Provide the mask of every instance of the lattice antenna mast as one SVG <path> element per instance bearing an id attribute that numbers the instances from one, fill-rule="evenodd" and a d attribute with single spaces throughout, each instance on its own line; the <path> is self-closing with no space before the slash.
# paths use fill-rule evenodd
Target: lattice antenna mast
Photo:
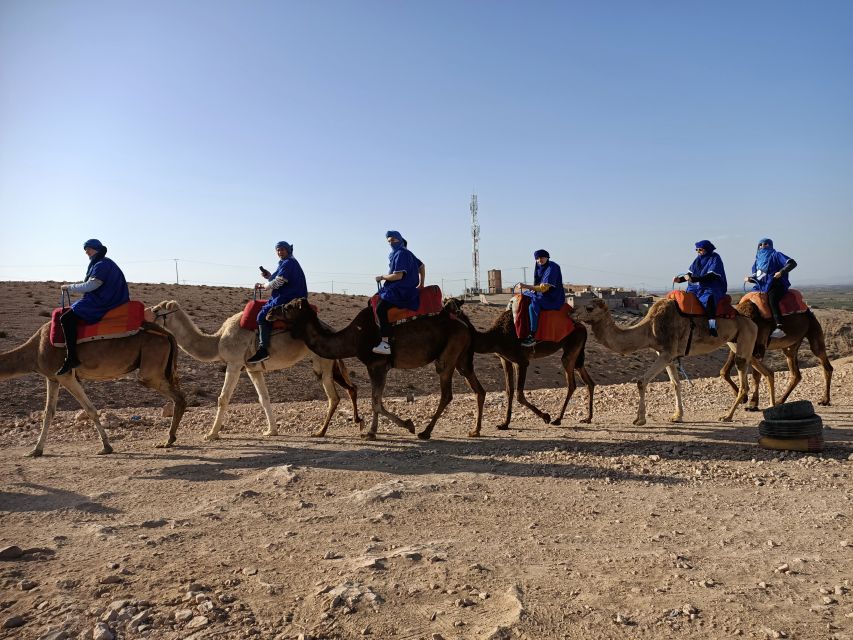
<path id="1" fill-rule="evenodd" d="M 478 208 L 477 195 L 472 193 L 470 208 L 472 223 L 471 229 L 473 246 L 472 254 L 473 276 L 473 291 L 477 293 L 481 292 L 480 283 L 479 244 L 480 227 L 478 223 Z"/>

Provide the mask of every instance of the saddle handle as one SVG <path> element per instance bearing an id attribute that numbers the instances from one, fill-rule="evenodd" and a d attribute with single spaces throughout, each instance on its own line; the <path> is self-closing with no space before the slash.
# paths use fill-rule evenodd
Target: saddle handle
<path id="1" fill-rule="evenodd" d="M 71 302 L 70 293 L 66 290 L 61 289 L 60 298 L 60 306 L 63 310 L 71 306 Z"/>

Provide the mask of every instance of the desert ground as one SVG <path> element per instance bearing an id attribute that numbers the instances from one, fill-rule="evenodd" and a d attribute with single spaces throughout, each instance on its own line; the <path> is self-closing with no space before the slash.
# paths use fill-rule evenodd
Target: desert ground
<path id="1" fill-rule="evenodd" d="M 824 420 L 826 447 L 822 454 L 769 451 L 756 446 L 759 414 L 738 410 L 732 423 L 717 422 L 733 398 L 715 375 L 726 353 L 684 361 L 692 382 L 685 384 L 685 423 L 668 422 L 675 401 L 668 382 L 651 385 L 648 424 L 633 426 L 638 391 L 630 381 L 653 359 L 650 354 L 623 357 L 608 352 L 590 336 L 586 364 L 596 383 L 593 423 L 581 425 L 587 389 L 579 387 L 561 427 L 546 424 L 517 405 L 510 431 L 495 431 L 504 411 L 503 378 L 493 356 L 477 357 L 477 372 L 488 392 L 482 439 L 465 437 L 475 415 L 474 398 L 459 379 L 454 400 L 426 443 L 383 421 L 377 442 L 362 441 L 343 401 L 325 439 L 310 438 L 326 407 L 308 363 L 267 376 L 281 435 L 263 438 L 265 419 L 249 382 L 241 381 L 220 441 L 204 442 L 222 381 L 221 365 L 197 363 L 182 353 L 178 369 L 191 402 L 172 449 L 157 449 L 168 427 L 160 397 L 128 379 L 85 385 L 102 414 L 115 454 L 102 457 L 96 431 L 65 392 L 42 459 L 25 458 L 38 436 L 45 384 L 35 375 L 1 382 L 0 433 L 0 638 L 241 638 L 320 639 L 781 638 L 853 638 L 853 312 L 818 308 L 835 368 L 831 407 L 815 407 Z M 0 283 L 0 352 L 21 344 L 38 328 L 55 302 L 57 283 Z M 150 304 L 176 298 L 206 332 L 245 304 L 246 290 L 134 283 L 131 295 Z M 391 372 L 387 405 L 422 426 L 438 402 L 434 371 Z M 554 413 L 565 393 L 558 357 L 534 363 L 527 384 L 534 404 Z M 312 295 L 326 321 L 340 329 L 366 302 L 362 296 Z M 823 382 L 820 369 L 811 367 L 791 399 L 820 399 Z M 369 419 L 369 388 L 362 365 L 346 361 L 360 392 L 360 411 Z M 477 326 L 486 328 L 501 309 L 473 306 L 470 312 Z M 769 360 L 776 370 L 784 369 L 781 357 Z"/>

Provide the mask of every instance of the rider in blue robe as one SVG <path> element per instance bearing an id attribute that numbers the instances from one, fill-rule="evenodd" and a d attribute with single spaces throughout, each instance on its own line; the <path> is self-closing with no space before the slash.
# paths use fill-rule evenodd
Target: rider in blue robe
<path id="1" fill-rule="evenodd" d="M 268 312 L 274 307 L 283 305 L 295 299 L 307 297 L 307 285 L 304 273 L 299 263 L 293 256 L 293 246 L 285 241 L 281 241 L 276 244 L 275 248 L 280 260 L 275 271 L 271 273 L 267 270 L 262 268 L 262 274 L 268 282 L 256 284 L 256 288 L 271 291 L 271 296 L 258 313 L 257 318 L 259 330 L 259 347 L 256 353 L 246 361 L 251 364 L 262 362 L 270 357 L 269 352 L 272 324 L 267 318 Z"/>
<path id="2" fill-rule="evenodd" d="M 782 253 L 774 249 L 772 239 L 764 238 L 759 241 L 751 275 L 746 277 L 745 281 L 753 283 L 753 290 L 767 294 L 769 304 L 777 327 L 771 335 L 772 338 L 780 338 L 785 336 L 782 326 L 782 317 L 779 305 L 780 301 L 790 287 L 788 273 L 797 266 L 796 261 Z"/>
<path id="3" fill-rule="evenodd" d="M 716 252 L 716 247 L 708 240 L 702 240 L 694 244 L 697 255 L 685 274 L 674 278 L 672 282 L 689 282 L 687 291 L 696 295 L 705 310 L 709 323 L 709 330 L 712 336 L 717 336 L 715 316 L 717 305 L 727 292 L 727 281 L 722 259 Z"/>
<path id="4" fill-rule="evenodd" d="M 535 263 L 534 270 L 534 285 L 521 284 L 522 293 L 531 299 L 528 309 L 529 317 L 530 333 L 522 342 L 523 347 L 531 347 L 535 345 L 535 334 L 538 327 L 540 311 L 545 310 L 557 310 L 561 309 L 566 300 L 561 269 L 558 264 L 550 260 L 550 254 L 545 249 L 540 249 L 534 252 Z"/>
<path id="5" fill-rule="evenodd" d="M 388 273 L 376 276 L 377 283 L 385 281 L 379 293 L 380 299 L 375 310 L 379 321 L 381 341 L 372 351 L 381 355 L 390 355 L 391 351 L 390 340 L 393 330 L 388 318 L 388 311 L 392 306 L 416 311 L 420 304 L 420 295 L 419 286 L 423 286 L 424 268 L 423 264 L 407 247 L 407 242 L 398 231 L 390 230 L 385 233 L 390 249 Z"/>
<path id="6" fill-rule="evenodd" d="M 90 325 L 99 322 L 107 312 L 130 301 L 129 290 L 123 272 L 110 258 L 106 258 L 107 248 L 98 239 L 90 239 L 85 242 L 83 247 L 90 260 L 84 281 L 78 283 L 62 285 L 61 289 L 70 293 L 82 293 L 83 297 L 74 303 L 60 316 L 59 321 L 65 336 L 66 350 L 66 358 L 61 368 L 57 371 L 56 375 L 65 375 L 81 364 L 77 356 L 77 324 L 79 320 Z"/>

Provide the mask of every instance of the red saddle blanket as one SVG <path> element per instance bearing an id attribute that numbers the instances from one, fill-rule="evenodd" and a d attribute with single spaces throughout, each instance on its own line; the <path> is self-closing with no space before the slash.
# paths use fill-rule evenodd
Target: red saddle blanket
<path id="1" fill-rule="evenodd" d="M 780 310 L 783 316 L 798 313 L 803 313 L 809 311 L 809 307 L 804 301 L 800 292 L 794 289 L 789 289 L 780 301 Z M 761 292 L 753 291 L 747 293 L 741 298 L 741 302 L 745 301 L 749 301 L 756 305 L 763 318 L 768 319 L 772 319 L 772 313 L 769 303 L 767 294 Z"/>
<path id="2" fill-rule="evenodd" d="M 108 311 L 100 321 L 90 325 L 79 320 L 77 331 L 77 344 L 102 339 L 107 339 L 125 337 L 138 333 L 144 320 L 145 308 L 143 302 L 132 300 L 127 303 Z M 58 318 L 66 308 L 54 308 L 51 316 L 50 339 L 52 345 L 58 347 L 65 347 L 65 338 Z"/>
<path id="3" fill-rule="evenodd" d="M 680 313 L 687 316 L 694 316 L 705 317 L 706 313 L 704 308 L 698 298 L 691 292 L 680 290 L 673 290 L 667 295 L 667 299 L 675 300 L 679 308 Z M 715 317 L 718 318 L 730 319 L 735 317 L 737 312 L 733 307 L 731 303 L 731 297 L 726 295 L 718 302 Z"/>
<path id="4" fill-rule="evenodd" d="M 241 328 L 251 331 L 257 331 L 258 327 L 257 316 L 261 309 L 269 300 L 250 300 L 245 306 L 239 322 Z M 277 320 L 273 322 L 272 327 L 274 331 L 283 331 L 289 328 L 287 323 L 282 320 Z M 316 311 L 316 307 L 311 307 Z"/>
<path id="5" fill-rule="evenodd" d="M 428 316 L 435 315 L 441 312 L 443 307 L 441 288 L 437 285 L 429 285 L 420 289 L 420 302 L 418 310 L 414 311 L 407 309 L 392 307 L 389 311 L 388 317 L 391 324 L 396 324 L 423 316 Z M 378 293 L 371 296 L 370 303 L 375 315 L 377 306 L 380 298 Z"/>
<path id="6" fill-rule="evenodd" d="M 575 329 L 575 324 L 570 315 L 573 311 L 573 307 L 565 302 L 560 310 L 544 310 L 540 312 L 537 330 L 534 337 L 539 342 L 560 342 Z M 517 337 L 521 340 L 529 335 L 529 311 L 530 297 L 517 294 L 512 303 L 512 308 L 514 315 L 514 321 Z"/>

